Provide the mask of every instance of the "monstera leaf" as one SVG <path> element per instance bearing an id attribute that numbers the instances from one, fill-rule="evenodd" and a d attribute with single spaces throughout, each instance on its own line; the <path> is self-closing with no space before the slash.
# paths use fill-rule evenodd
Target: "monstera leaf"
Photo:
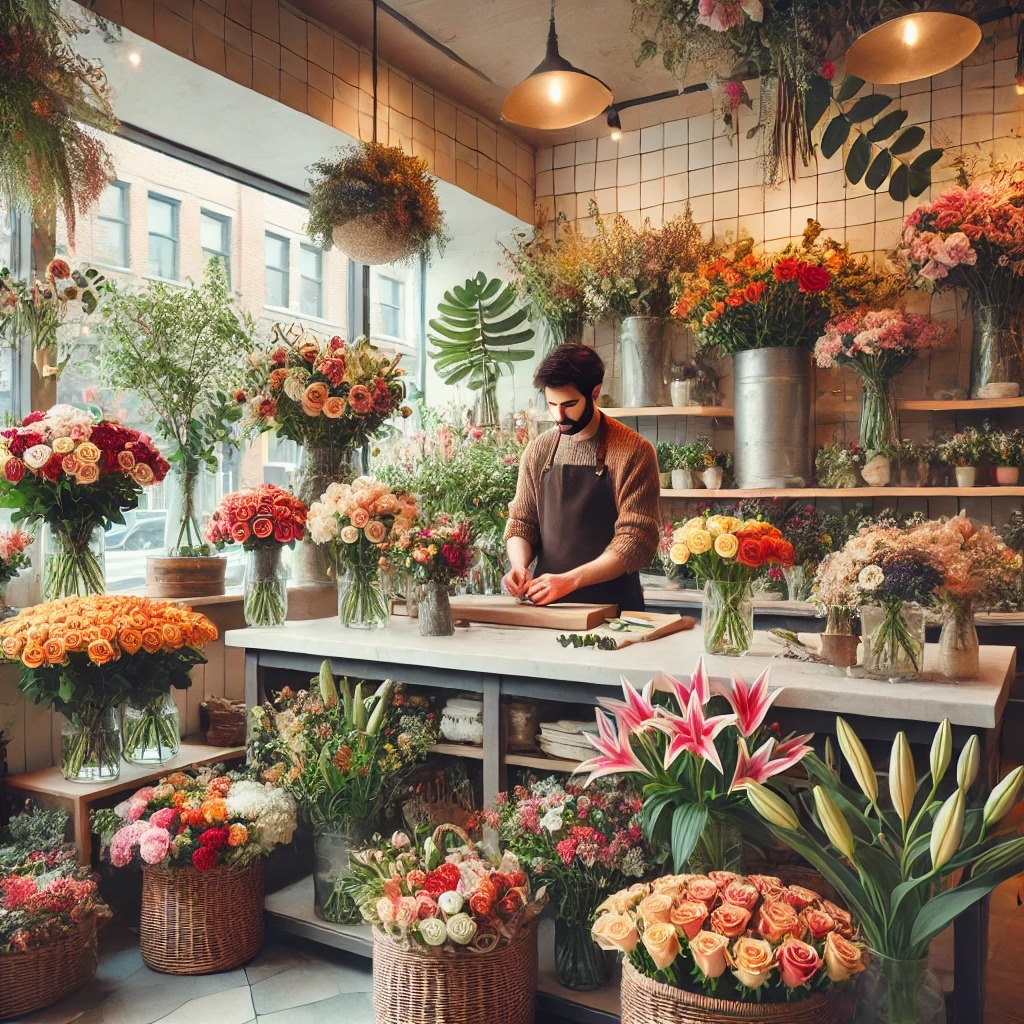
<path id="1" fill-rule="evenodd" d="M 533 329 L 524 325 L 528 318 L 527 310 L 514 308 L 516 293 L 512 286 L 482 273 L 445 293 L 443 301 L 438 304 L 438 317 L 429 321 L 429 341 L 434 348 L 430 351 L 437 373 L 448 384 L 464 384 L 478 395 L 476 417 L 479 423 L 497 422 L 496 384 L 500 376 L 512 372 L 515 363 L 531 359 L 535 352 L 517 347 L 535 337 Z"/>

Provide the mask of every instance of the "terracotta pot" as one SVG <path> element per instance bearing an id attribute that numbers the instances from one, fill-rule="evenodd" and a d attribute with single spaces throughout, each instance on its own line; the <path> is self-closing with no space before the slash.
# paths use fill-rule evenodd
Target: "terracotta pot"
<path id="1" fill-rule="evenodd" d="M 997 466 L 995 469 L 995 475 L 997 484 L 1005 486 L 1012 486 L 1018 484 L 1020 473 L 1019 467 L 1013 466 Z"/>
<path id="2" fill-rule="evenodd" d="M 149 557 L 146 561 L 146 596 L 165 598 L 184 598 L 221 595 L 225 593 L 226 557 Z"/>
<path id="3" fill-rule="evenodd" d="M 841 668 L 850 668 L 857 666 L 859 636 L 847 634 L 835 634 L 821 633 L 820 638 L 820 654 L 828 663 Z"/>

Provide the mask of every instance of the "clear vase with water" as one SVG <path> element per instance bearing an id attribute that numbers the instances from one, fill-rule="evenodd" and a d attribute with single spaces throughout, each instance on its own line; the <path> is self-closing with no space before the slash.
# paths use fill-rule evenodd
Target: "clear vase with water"
<path id="1" fill-rule="evenodd" d="M 243 615 L 248 626 L 279 626 L 286 620 L 288 606 L 287 573 L 282 564 L 282 545 L 274 544 L 247 550 L 243 588 Z"/>
<path id="2" fill-rule="evenodd" d="M 707 581 L 704 586 L 702 608 L 702 625 L 704 637 L 704 648 L 707 653 L 731 656 L 741 656 L 749 651 L 753 637 L 753 598 L 749 582 Z"/>
<path id="3" fill-rule="evenodd" d="M 60 769 L 66 780 L 87 784 L 115 779 L 119 777 L 122 750 L 120 725 L 116 709 L 105 705 L 83 704 L 72 714 L 64 714 L 62 723 Z"/>
<path id="4" fill-rule="evenodd" d="M 348 628 L 361 629 L 384 629 L 390 624 L 390 576 L 377 567 L 348 566 L 341 574 L 338 580 L 338 612 L 341 625 Z"/>
<path id="5" fill-rule="evenodd" d="M 854 1024 L 945 1024 L 946 1018 L 943 991 L 936 977 L 928 968 L 928 960 L 902 960 L 889 957 L 870 951 L 870 962 L 858 985 Z"/>
<path id="6" fill-rule="evenodd" d="M 860 610 L 864 648 L 864 668 L 867 673 L 894 681 L 908 681 L 917 678 L 923 668 L 925 636 L 925 611 L 919 604 L 894 601 L 879 605 L 864 606 Z"/>
<path id="7" fill-rule="evenodd" d="M 374 824 L 362 821 L 327 822 L 318 827 L 314 834 L 314 911 L 317 917 L 333 923 L 344 924 L 363 923 L 351 891 L 347 888 L 351 854 L 370 840 L 375 830 Z"/>
<path id="8" fill-rule="evenodd" d="M 968 680 L 977 678 L 979 670 L 979 640 L 975 623 L 973 601 L 953 601 L 943 609 L 943 623 L 939 639 L 939 672 L 949 680 Z"/>
<path id="9" fill-rule="evenodd" d="M 122 732 L 125 761 L 136 764 L 162 765 L 176 754 L 180 747 L 179 711 L 170 693 L 163 693 L 144 703 L 127 702 L 122 709 Z"/>
<path id="10" fill-rule="evenodd" d="M 53 601 L 64 597 L 98 595 L 105 591 L 104 530 L 91 519 L 81 522 L 67 522 L 56 525 L 47 523 L 43 530 L 42 547 L 43 554 L 42 595 L 44 601 Z"/>

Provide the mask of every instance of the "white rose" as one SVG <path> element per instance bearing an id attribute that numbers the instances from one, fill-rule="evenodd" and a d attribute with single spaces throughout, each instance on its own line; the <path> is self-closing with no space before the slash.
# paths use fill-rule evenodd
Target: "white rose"
<path id="1" fill-rule="evenodd" d="M 448 933 L 444 922 L 437 918 L 428 918 L 419 922 L 418 928 L 419 934 L 426 944 L 430 946 L 439 946 L 444 944 L 448 938 Z"/>
<path id="2" fill-rule="evenodd" d="M 28 468 L 35 471 L 40 470 L 49 460 L 52 454 L 50 447 L 44 444 L 38 444 L 27 449 L 23 455 L 23 459 Z"/>
<path id="3" fill-rule="evenodd" d="M 460 913 L 450 918 L 447 922 L 447 932 L 452 941 L 460 945 L 467 945 L 475 936 L 477 929 L 477 923 L 466 914 Z"/>
<path id="4" fill-rule="evenodd" d="M 458 893 L 453 891 L 448 891 L 440 895 L 437 902 L 440 909 L 446 916 L 450 917 L 458 914 L 461 912 L 465 902 L 464 897 Z"/>
<path id="5" fill-rule="evenodd" d="M 551 807 L 540 820 L 540 825 L 552 834 L 560 830 L 563 824 L 561 810 L 559 807 Z"/>
<path id="6" fill-rule="evenodd" d="M 859 585 L 866 590 L 875 590 L 883 583 L 885 578 L 884 573 L 880 566 L 876 565 L 868 565 L 859 572 L 858 579 Z"/>
<path id="7" fill-rule="evenodd" d="M 350 524 L 342 528 L 340 532 L 341 541 L 347 544 L 353 544 L 358 540 L 360 532 L 356 527 Z"/>

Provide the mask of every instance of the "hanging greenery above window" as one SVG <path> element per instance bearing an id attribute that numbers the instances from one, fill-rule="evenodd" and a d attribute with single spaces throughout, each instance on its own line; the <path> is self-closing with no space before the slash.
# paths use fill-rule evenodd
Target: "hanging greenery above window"
<path id="1" fill-rule="evenodd" d="M 110 153 L 92 129 L 114 131 L 118 125 L 111 106 L 108 84 L 100 66 L 74 53 L 69 40 L 84 30 L 84 26 L 61 15 L 59 0 L 0 0 L 0 191 L 19 206 L 58 206 L 64 214 L 70 241 L 74 241 L 76 215 L 84 215 L 101 194 L 114 173 Z"/>

